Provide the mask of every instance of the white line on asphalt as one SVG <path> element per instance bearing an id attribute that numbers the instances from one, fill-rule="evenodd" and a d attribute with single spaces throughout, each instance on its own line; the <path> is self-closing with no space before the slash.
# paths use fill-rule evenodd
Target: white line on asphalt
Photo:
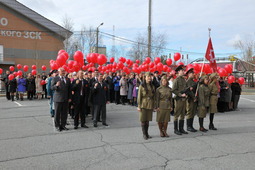
<path id="1" fill-rule="evenodd" d="M 243 99 L 247 100 L 251 102 L 255 102 L 255 100 L 248 99 L 243 97 L 240 98 Z"/>
<path id="2" fill-rule="evenodd" d="M 19 106 L 24 106 L 19 103 L 15 101 L 13 102 L 15 103 Z"/>

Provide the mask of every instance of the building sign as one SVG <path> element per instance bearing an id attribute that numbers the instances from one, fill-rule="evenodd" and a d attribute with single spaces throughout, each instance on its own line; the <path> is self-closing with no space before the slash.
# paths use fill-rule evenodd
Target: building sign
<path id="1" fill-rule="evenodd" d="M 19 38 L 32 39 L 41 40 L 41 32 L 31 31 L 24 31 L 14 30 L 10 30 L 2 29 L 1 27 L 6 27 L 8 24 L 8 19 L 6 18 L 0 18 L 0 26 L 1 26 L 0 29 L 0 37 L 15 37 Z"/>

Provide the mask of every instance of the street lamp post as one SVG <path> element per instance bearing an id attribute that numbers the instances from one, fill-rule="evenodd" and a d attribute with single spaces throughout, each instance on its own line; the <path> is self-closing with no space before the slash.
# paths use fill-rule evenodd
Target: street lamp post
<path id="1" fill-rule="evenodd" d="M 97 38 L 96 45 L 97 43 L 96 48 L 96 53 L 98 53 L 98 43 L 99 31 L 99 27 L 103 25 L 105 23 L 101 23 L 97 28 Z"/>

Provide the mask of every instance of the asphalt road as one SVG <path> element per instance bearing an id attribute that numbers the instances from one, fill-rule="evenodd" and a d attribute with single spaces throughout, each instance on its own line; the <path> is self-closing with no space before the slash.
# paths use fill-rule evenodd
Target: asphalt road
<path id="1" fill-rule="evenodd" d="M 109 127 L 104 127 L 100 123 L 98 128 L 94 128 L 92 125 L 91 117 L 86 118 L 89 129 L 81 129 L 73 130 L 73 121 L 70 119 L 69 131 L 58 132 L 54 131 L 53 125 L 53 121 L 49 113 L 49 108 L 47 100 L 20 101 L 16 102 L 7 101 L 1 96 L 0 101 L 0 169 L 13 169 L 17 170 L 28 169 L 74 169 L 107 169 L 111 170 L 116 169 L 125 169 L 129 170 L 134 169 L 192 169 L 196 170 L 201 169 L 227 169 L 231 170 L 236 169 L 248 169 L 255 170 L 255 95 L 245 95 L 241 97 L 239 107 L 240 111 L 221 113 L 217 113 L 215 117 L 215 125 L 219 131 L 208 131 L 207 133 L 197 132 L 186 135 L 178 136 L 173 133 L 173 123 L 171 122 L 168 127 L 169 138 L 161 138 L 155 120 L 156 114 L 154 114 L 154 121 L 151 122 L 149 133 L 153 138 L 147 141 L 143 140 L 140 124 L 138 121 L 138 113 L 135 107 L 111 104 L 107 105 L 107 118 Z M 195 128 L 198 128 L 198 122 L 196 117 L 194 124 Z M 204 124 L 208 127 L 208 121 L 209 117 L 208 115 Z"/>

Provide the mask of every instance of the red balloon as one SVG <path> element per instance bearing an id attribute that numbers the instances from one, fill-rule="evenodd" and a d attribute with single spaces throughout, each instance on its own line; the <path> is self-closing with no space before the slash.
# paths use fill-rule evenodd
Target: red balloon
<path id="1" fill-rule="evenodd" d="M 158 63 L 157 65 L 157 69 L 158 71 L 162 71 L 163 69 L 163 64 L 162 63 Z"/>
<path id="2" fill-rule="evenodd" d="M 156 65 L 161 62 L 161 61 L 160 57 L 156 57 L 154 60 L 154 61 Z"/>
<path id="3" fill-rule="evenodd" d="M 167 70 L 168 73 L 171 72 L 171 68 L 169 66 Z"/>
<path id="4" fill-rule="evenodd" d="M 21 73 L 23 72 L 19 70 L 18 73 L 19 76 L 21 77 L 23 73 Z"/>
<path id="5" fill-rule="evenodd" d="M 54 63 L 54 60 L 50 60 L 50 64 Z"/>
<path id="6" fill-rule="evenodd" d="M 110 60 L 111 63 L 113 63 L 115 59 L 113 58 L 115 57 L 111 57 Z"/>
<path id="7" fill-rule="evenodd" d="M 32 72 L 32 75 L 34 75 L 36 74 L 36 70 L 32 70 L 31 74 Z"/>
<path id="8" fill-rule="evenodd" d="M 228 79 L 228 83 L 230 84 L 234 82 L 235 81 L 235 77 L 233 76 L 229 76 Z"/>
<path id="9" fill-rule="evenodd" d="M 58 51 L 58 55 L 62 54 L 63 52 L 67 52 L 66 51 L 62 49 Z"/>
<path id="10" fill-rule="evenodd" d="M 105 64 L 107 61 L 107 59 L 105 55 L 102 54 L 98 56 L 97 61 L 98 64 L 101 65 Z"/>
<path id="11" fill-rule="evenodd" d="M 177 61 L 181 58 L 181 54 L 177 52 L 177 53 L 174 54 L 174 60 Z"/>
<path id="12" fill-rule="evenodd" d="M 220 68 L 219 71 L 219 76 L 221 77 L 225 76 L 226 72 L 223 68 Z"/>
<path id="13" fill-rule="evenodd" d="M 9 69 L 12 73 L 14 71 L 14 67 L 12 66 L 10 66 Z"/>
<path id="14" fill-rule="evenodd" d="M 124 64 L 126 62 L 126 58 L 124 58 L 122 60 Z"/>
<path id="15" fill-rule="evenodd" d="M 243 77 L 240 77 L 238 80 L 238 81 L 242 86 L 244 84 L 245 80 Z"/>
<path id="16" fill-rule="evenodd" d="M 165 73 L 168 69 L 168 66 L 166 65 L 163 66 L 163 70 Z"/>
<path id="17" fill-rule="evenodd" d="M 71 70 L 73 68 L 74 62 L 73 60 L 69 60 L 68 62 L 68 66 Z"/>
<path id="18" fill-rule="evenodd" d="M 139 61 L 141 60 L 137 59 L 136 62 L 138 64 L 141 62 Z"/>
<path id="19" fill-rule="evenodd" d="M 92 53 L 91 56 L 90 61 L 91 59 L 91 63 L 95 63 L 93 64 L 97 63 L 97 54 L 96 53 Z"/>
<path id="20" fill-rule="evenodd" d="M 58 66 L 61 67 L 66 63 L 65 56 L 64 54 L 60 54 L 57 58 L 56 63 L 57 61 Z"/>
<path id="21" fill-rule="evenodd" d="M 145 63 L 149 64 L 151 61 L 152 60 L 148 57 L 145 59 Z"/>
<path id="22" fill-rule="evenodd" d="M 152 62 L 150 62 L 149 67 L 152 68 L 154 67 L 154 63 Z"/>
<path id="23" fill-rule="evenodd" d="M 64 68 L 67 73 L 69 70 L 67 66 L 65 65 L 63 65 L 62 68 Z"/>
<path id="24" fill-rule="evenodd" d="M 112 72 L 114 72 L 115 74 L 116 71 L 113 67 Z"/>
<path id="25" fill-rule="evenodd" d="M 32 65 L 32 69 L 35 70 L 36 70 L 36 65 Z"/>
<path id="26" fill-rule="evenodd" d="M 229 64 L 226 64 L 228 65 L 224 65 L 226 66 L 224 67 L 227 72 L 227 73 L 231 74 L 233 71 L 233 66 Z"/>
<path id="27" fill-rule="evenodd" d="M 73 59 L 74 57 L 74 60 L 81 63 L 84 62 L 83 53 L 80 51 L 76 51 L 74 54 Z"/>
<path id="28" fill-rule="evenodd" d="M 22 68 L 21 64 L 18 64 L 17 67 L 19 70 Z"/>
<path id="29" fill-rule="evenodd" d="M 41 83 L 41 85 L 45 85 L 46 84 L 45 80 L 42 80 Z"/>
<path id="30" fill-rule="evenodd" d="M 199 71 L 199 64 L 195 63 L 193 65 L 195 71 Z"/>
<path id="31" fill-rule="evenodd" d="M 60 54 L 63 54 L 65 57 L 65 63 L 69 58 L 69 54 L 68 53 L 64 51 L 64 52 Z"/>
<path id="32" fill-rule="evenodd" d="M 28 71 L 28 66 L 26 65 L 23 66 L 23 71 L 26 72 Z"/>
<path id="33" fill-rule="evenodd" d="M 3 71 L 0 67 L 0 75 L 1 75 Z"/>
<path id="34" fill-rule="evenodd" d="M 44 71 L 46 70 L 46 66 L 44 64 L 42 67 L 43 72 Z"/>
<path id="35" fill-rule="evenodd" d="M 58 65 L 54 62 L 54 63 L 50 65 L 51 69 L 53 70 L 57 70 L 58 69 Z"/>
<path id="36" fill-rule="evenodd" d="M 133 67 L 132 70 L 133 72 L 137 73 L 138 72 L 138 68 L 137 67 Z"/>
<path id="37" fill-rule="evenodd" d="M 83 64 L 82 68 L 84 71 L 88 68 L 84 65 Z"/>
<path id="38" fill-rule="evenodd" d="M 128 66 L 130 63 L 130 59 L 126 59 L 128 60 L 126 62 Z"/>
<path id="39" fill-rule="evenodd" d="M 170 66 L 171 66 L 172 62 L 172 59 L 170 58 L 169 57 L 166 61 L 167 65 Z"/>
<path id="40" fill-rule="evenodd" d="M 8 77 L 10 81 L 14 78 L 14 75 L 12 74 L 11 73 Z"/>

